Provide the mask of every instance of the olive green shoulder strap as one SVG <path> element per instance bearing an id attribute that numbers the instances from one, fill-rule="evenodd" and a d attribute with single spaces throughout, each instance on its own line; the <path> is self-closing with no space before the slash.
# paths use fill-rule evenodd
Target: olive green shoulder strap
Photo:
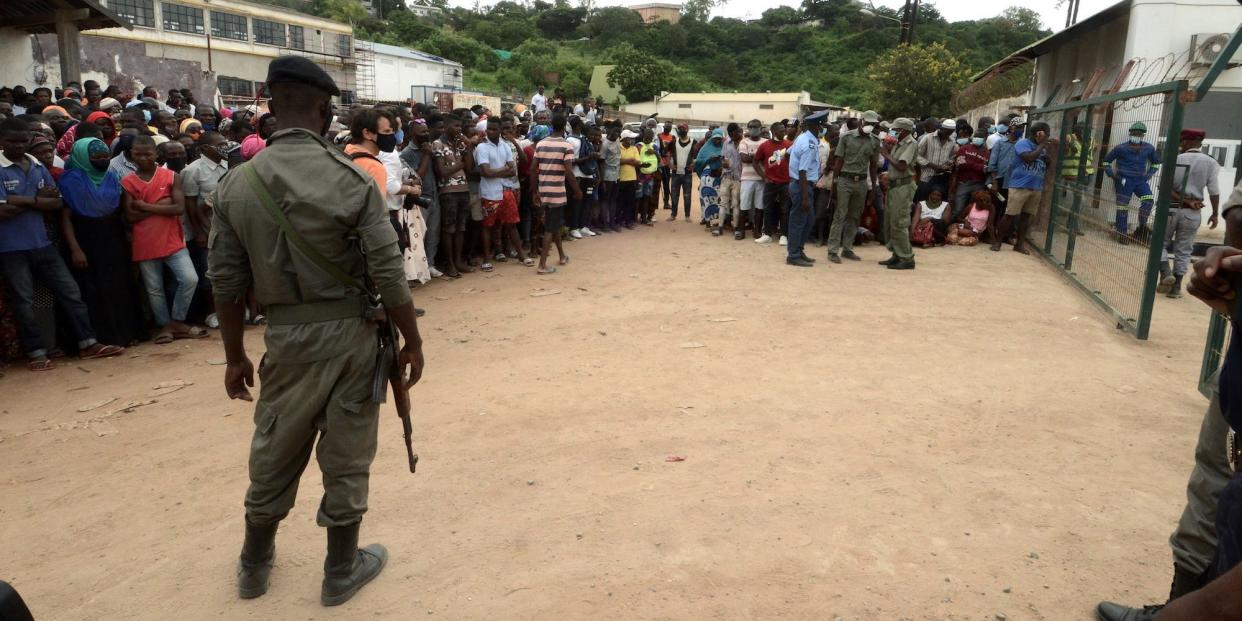
<path id="1" fill-rule="evenodd" d="M 364 284 L 330 261 L 317 251 L 298 234 L 287 217 L 279 207 L 251 163 L 246 163 L 241 168 L 251 188 L 277 225 L 285 234 L 290 243 L 324 272 L 345 286 L 364 292 L 368 291 Z"/>

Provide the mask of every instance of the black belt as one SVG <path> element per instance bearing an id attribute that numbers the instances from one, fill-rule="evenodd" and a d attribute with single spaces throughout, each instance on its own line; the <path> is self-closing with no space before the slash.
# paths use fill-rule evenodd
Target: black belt
<path id="1" fill-rule="evenodd" d="M 855 182 L 864 180 L 868 178 L 868 174 L 862 174 L 858 175 L 846 173 L 841 173 L 840 176 L 841 177 Z"/>

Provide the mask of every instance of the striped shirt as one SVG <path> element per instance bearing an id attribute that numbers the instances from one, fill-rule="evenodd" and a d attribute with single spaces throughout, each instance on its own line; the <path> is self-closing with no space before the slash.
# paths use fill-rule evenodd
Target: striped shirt
<path id="1" fill-rule="evenodd" d="M 549 137 L 538 142 L 535 149 L 535 160 L 538 165 L 538 193 L 544 205 L 550 207 L 564 206 L 568 201 L 567 197 L 565 164 L 573 164 L 575 153 L 571 143 L 563 138 L 553 138 Z"/>

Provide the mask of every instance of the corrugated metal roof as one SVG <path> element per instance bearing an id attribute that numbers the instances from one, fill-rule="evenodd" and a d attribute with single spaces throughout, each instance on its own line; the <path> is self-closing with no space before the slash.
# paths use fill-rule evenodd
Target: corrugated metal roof
<path id="1" fill-rule="evenodd" d="M 132 25 L 126 20 L 121 18 L 95 0 L 0 0 L 0 28 L 10 27 L 34 34 L 55 33 L 55 17 L 58 10 L 79 14 L 71 20 L 82 30 L 118 27 L 132 29 Z"/>
<path id="2" fill-rule="evenodd" d="M 461 67 L 461 63 L 441 57 L 402 47 L 374 42 L 360 42 L 370 46 L 372 50 L 376 53 L 416 60 L 421 60 L 445 64 Z"/>
<path id="3" fill-rule="evenodd" d="M 798 92 L 791 93 L 668 93 L 658 98 L 659 101 L 710 102 L 726 101 L 739 102 L 799 102 L 804 96 L 809 100 L 809 94 Z"/>
<path id="4" fill-rule="evenodd" d="M 1018 50 L 972 77 L 972 83 L 990 75 L 998 75 L 1012 68 L 1024 65 L 1030 61 L 1051 51 L 1083 32 L 1128 11 L 1133 0 L 1123 0 L 1071 26 Z"/>

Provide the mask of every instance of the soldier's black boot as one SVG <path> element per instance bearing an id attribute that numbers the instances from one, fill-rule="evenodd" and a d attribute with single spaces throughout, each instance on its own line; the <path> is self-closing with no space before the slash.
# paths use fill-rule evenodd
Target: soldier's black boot
<path id="1" fill-rule="evenodd" d="M 239 597 L 243 599 L 257 598 L 267 592 L 269 585 L 269 579 L 275 552 L 274 541 L 279 522 L 261 526 L 253 525 L 247 519 L 245 537 L 238 565 L 238 587 Z"/>
<path id="2" fill-rule="evenodd" d="M 327 528 L 328 546 L 324 568 L 325 574 L 321 591 L 321 603 L 325 606 L 336 606 L 349 600 L 365 585 L 379 574 L 386 564 L 388 557 L 386 549 L 381 544 L 371 544 L 362 549 L 358 549 L 359 522 L 349 526 Z"/>

